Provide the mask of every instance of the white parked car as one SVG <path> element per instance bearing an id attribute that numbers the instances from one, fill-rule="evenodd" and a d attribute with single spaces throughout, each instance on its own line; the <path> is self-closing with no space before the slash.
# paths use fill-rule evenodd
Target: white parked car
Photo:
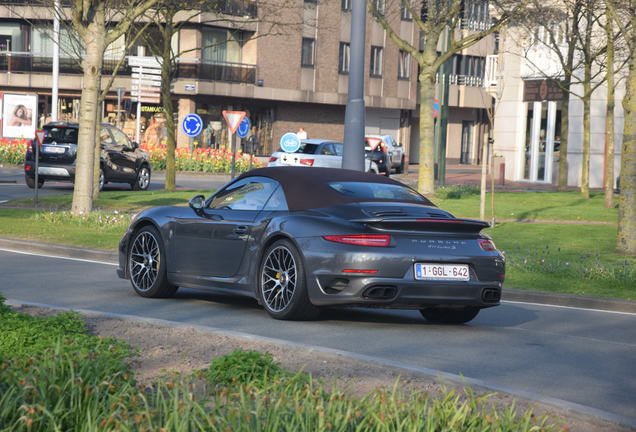
<path id="1" fill-rule="evenodd" d="M 405 155 L 403 146 L 395 141 L 391 135 L 365 135 L 365 150 L 369 151 L 373 149 L 378 145 L 382 145 L 387 155 L 387 159 L 390 163 L 389 170 L 394 169 L 396 173 L 403 173 L 405 169 Z"/>
<path id="2" fill-rule="evenodd" d="M 302 139 L 300 148 L 295 153 L 288 153 L 281 150 L 280 149 L 271 155 L 269 161 L 268 166 L 298 166 L 319 167 L 342 168 L 343 144 L 336 141 L 321 139 Z M 369 172 L 380 173 L 376 164 L 365 157 L 365 171 Z"/>

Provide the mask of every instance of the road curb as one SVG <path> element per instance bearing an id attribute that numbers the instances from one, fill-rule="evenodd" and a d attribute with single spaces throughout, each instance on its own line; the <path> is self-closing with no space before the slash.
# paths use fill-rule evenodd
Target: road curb
<path id="1" fill-rule="evenodd" d="M 502 301 L 531 303 L 589 309 L 594 309 L 613 312 L 636 313 L 636 301 L 594 297 L 590 296 L 533 291 L 509 289 L 503 288 Z M 91 260 L 114 264 L 118 264 L 118 253 L 114 251 L 109 251 L 68 246 L 41 242 L 0 238 L 0 248 L 14 251 L 52 255 L 70 258 Z"/>

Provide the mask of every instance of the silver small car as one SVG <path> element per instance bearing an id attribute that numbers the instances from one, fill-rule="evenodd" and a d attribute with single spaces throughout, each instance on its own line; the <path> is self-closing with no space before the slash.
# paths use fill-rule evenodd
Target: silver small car
<path id="1" fill-rule="evenodd" d="M 289 153 L 285 152 L 280 149 L 271 155 L 268 164 L 269 167 L 280 166 L 298 166 L 317 167 L 338 168 L 342 168 L 343 144 L 336 141 L 321 139 L 305 139 L 301 141 L 301 147 L 294 153 Z M 365 171 L 378 174 L 379 170 L 376 163 L 366 158 L 365 159 Z"/>

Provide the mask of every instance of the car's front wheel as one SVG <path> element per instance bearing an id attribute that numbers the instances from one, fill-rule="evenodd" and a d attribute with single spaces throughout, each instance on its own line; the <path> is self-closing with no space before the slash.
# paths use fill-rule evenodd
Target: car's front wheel
<path id="1" fill-rule="evenodd" d="M 405 158 L 406 157 L 402 156 L 400 164 L 396 169 L 396 173 L 399 174 L 400 174 L 404 173 L 405 169 Z"/>
<path id="2" fill-rule="evenodd" d="M 147 190 L 149 186 L 150 182 L 150 171 L 148 167 L 144 165 L 138 170 L 135 182 L 131 185 L 133 190 Z"/>
<path id="3" fill-rule="evenodd" d="M 30 189 L 34 189 L 36 184 L 35 182 L 35 178 L 25 175 L 25 180 L 26 184 Z M 38 189 L 42 187 L 44 183 L 44 179 L 39 178 L 38 181 L 37 185 Z"/>
<path id="4" fill-rule="evenodd" d="M 133 287 L 136 293 L 143 297 L 170 297 L 176 292 L 177 287 L 169 283 L 167 279 L 166 268 L 165 249 L 160 235 L 156 228 L 149 226 L 145 226 L 134 234 L 131 242 L 128 254 L 128 272 Z"/>
<path id="5" fill-rule="evenodd" d="M 426 320 L 432 323 L 447 324 L 460 324 L 468 322 L 475 318 L 479 312 L 479 307 L 432 307 L 420 309 L 420 312 Z"/>
<path id="6" fill-rule="evenodd" d="M 286 239 L 282 239 L 275 242 L 266 249 L 261 260 L 257 289 L 259 299 L 264 308 L 273 318 L 286 320 L 297 319 L 312 319 L 318 316 L 318 310 L 309 300 L 306 283 L 303 263 L 300 254 L 292 242 Z"/>

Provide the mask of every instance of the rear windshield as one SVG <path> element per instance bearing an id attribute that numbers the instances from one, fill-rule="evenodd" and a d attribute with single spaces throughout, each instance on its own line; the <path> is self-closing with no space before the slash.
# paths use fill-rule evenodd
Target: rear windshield
<path id="1" fill-rule="evenodd" d="M 333 189 L 345 196 L 350 197 L 364 199 L 381 199 L 405 201 L 417 201 L 425 203 L 429 202 L 428 200 L 413 190 L 407 187 L 393 184 L 361 182 L 331 182 L 327 184 Z"/>
<path id="2" fill-rule="evenodd" d="M 47 143 L 55 142 L 60 143 L 77 143 L 78 135 L 78 128 L 60 127 L 45 127 L 45 135 L 44 142 Z"/>
<path id="3" fill-rule="evenodd" d="M 316 154 L 317 150 L 319 146 L 318 144 L 305 143 L 301 143 L 301 144 L 300 148 L 294 153 Z M 279 148 L 278 152 L 284 152 L 283 150 Z"/>

